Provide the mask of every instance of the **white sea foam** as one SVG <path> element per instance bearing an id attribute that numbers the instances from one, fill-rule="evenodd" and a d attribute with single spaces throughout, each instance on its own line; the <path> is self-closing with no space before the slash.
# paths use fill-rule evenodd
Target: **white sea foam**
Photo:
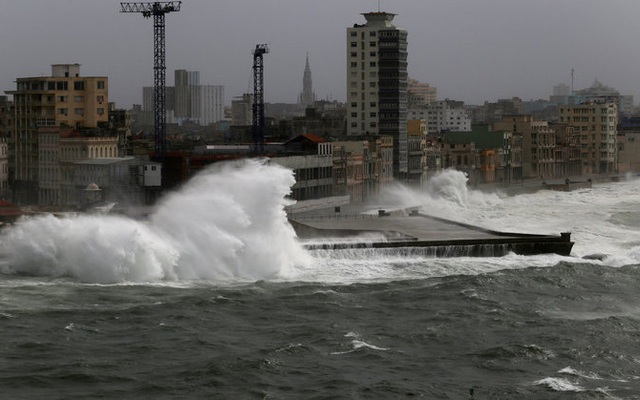
<path id="1" fill-rule="evenodd" d="M 3 253 L 8 256 L 0 268 L 3 273 L 15 273 L 45 276 L 69 276 L 84 282 L 104 283 L 197 280 L 233 281 L 281 278 L 287 276 L 294 266 L 308 263 L 308 256 L 296 239 L 294 230 L 287 222 L 284 208 L 289 202 L 286 197 L 295 181 L 291 170 L 254 160 L 235 163 L 216 164 L 187 183 L 181 190 L 166 197 L 147 223 L 116 216 L 80 216 L 68 218 L 58 218 L 48 215 L 27 219 L 4 231 L 2 237 Z"/>
<path id="2" fill-rule="evenodd" d="M 365 281 L 382 281 L 493 272 L 505 269 L 552 266 L 563 260 L 574 261 L 580 257 L 595 253 L 607 254 L 604 260 L 581 260 L 581 262 L 617 266 L 640 264 L 640 179 L 597 185 L 593 188 L 569 192 L 541 191 L 536 193 L 512 196 L 469 189 L 466 175 L 458 171 L 448 170 L 435 176 L 420 189 L 413 189 L 397 184 L 382 194 L 378 208 L 395 209 L 418 206 L 424 213 L 500 231 L 547 234 L 570 231 L 575 244 L 571 258 L 554 255 L 522 256 L 512 255 L 496 258 L 457 258 L 441 259 L 407 252 L 371 249 L 305 252 L 287 221 L 283 208 L 290 203 L 286 198 L 294 181 L 292 171 L 253 160 L 245 162 L 218 164 L 200 174 L 178 191 L 166 197 L 147 223 L 116 216 L 77 216 L 66 218 L 43 216 L 25 220 L 2 233 L 0 272 L 47 276 L 68 276 L 83 282 L 102 283 L 127 282 L 190 282 L 202 280 L 220 282 L 238 282 L 268 279 L 350 283 Z"/>
<path id="3" fill-rule="evenodd" d="M 569 379 L 548 377 L 538 381 L 533 384 L 546 386 L 552 390 L 562 392 L 582 392 L 586 390 L 582 387 L 567 380 Z"/>

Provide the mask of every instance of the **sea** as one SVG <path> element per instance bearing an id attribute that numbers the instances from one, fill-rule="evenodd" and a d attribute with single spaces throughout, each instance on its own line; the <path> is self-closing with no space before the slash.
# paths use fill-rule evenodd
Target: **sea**
<path id="1" fill-rule="evenodd" d="M 157 208 L 145 219 L 108 214 L 29 217 L 2 231 L 0 238 L 0 399 L 473 399 L 640 399 L 640 180 L 631 178 L 568 192 L 544 190 L 518 195 L 474 190 L 461 172 L 445 171 L 417 189 L 397 185 L 381 194 L 377 208 L 420 207 L 421 212 L 500 231 L 545 234 L 571 233 L 575 244 L 570 256 L 556 255 L 436 258 L 402 251 L 364 249 L 307 251 L 287 221 L 285 207 L 293 203 L 287 197 L 295 180 L 292 171 L 257 160 L 214 165 L 159 202 Z"/>

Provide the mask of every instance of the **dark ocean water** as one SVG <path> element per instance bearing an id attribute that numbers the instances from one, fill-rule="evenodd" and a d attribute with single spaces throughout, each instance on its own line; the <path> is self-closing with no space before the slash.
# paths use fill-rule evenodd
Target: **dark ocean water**
<path id="1" fill-rule="evenodd" d="M 179 287 L 163 285 L 86 285 L 67 280 L 3 277 L 0 299 L 0 388 L 5 399 L 134 398 L 304 399 L 378 399 L 411 398 L 442 399 L 640 399 L 640 267 L 615 268 L 590 264 L 563 262 L 552 267 L 504 270 L 478 275 L 456 275 L 426 279 L 340 285 L 296 282 L 280 283 L 261 282 L 231 287 L 202 284 Z"/>
<path id="2" fill-rule="evenodd" d="M 450 170 L 434 178 L 424 191 L 398 190 L 381 197 L 380 208 L 419 206 L 431 214 L 502 231 L 557 234 L 568 230 L 576 242 L 570 258 L 552 255 L 469 258 L 434 258 L 398 251 L 361 250 L 304 252 L 285 216 L 286 196 L 295 180 L 290 170 L 255 162 L 211 168 L 160 203 L 150 220 L 142 222 L 113 216 L 32 217 L 0 232 L 0 399 L 399 399 L 640 399 L 640 180 L 630 180 L 567 193 L 547 191 L 511 197 L 468 190 L 464 175 Z M 601 260 L 585 260 L 583 256 L 599 252 Z"/>

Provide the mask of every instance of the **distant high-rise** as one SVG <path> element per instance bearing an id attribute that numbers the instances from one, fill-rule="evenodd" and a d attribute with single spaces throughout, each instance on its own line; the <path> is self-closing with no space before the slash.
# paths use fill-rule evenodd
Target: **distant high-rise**
<path id="1" fill-rule="evenodd" d="M 166 98 L 168 121 L 170 123 L 180 123 L 188 121 L 206 126 L 224 119 L 224 86 L 218 85 L 200 85 L 199 71 L 174 70 L 174 86 L 166 88 Z M 149 112 L 153 111 L 153 87 L 143 87 L 143 111 Z"/>
<path id="2" fill-rule="evenodd" d="M 303 77 L 303 90 L 299 97 L 299 104 L 305 107 L 312 106 L 315 100 L 315 94 L 313 93 L 312 82 L 312 78 L 308 54 L 307 55 L 306 60 L 306 64 Z"/>
<path id="3" fill-rule="evenodd" d="M 367 22 L 363 25 L 356 24 L 347 30 L 347 135 L 352 136 L 387 135 L 393 137 L 394 147 L 393 172 L 395 177 L 405 178 L 408 171 L 407 105 L 407 32 L 394 26 L 392 22 L 395 14 L 383 12 L 362 13 Z"/>

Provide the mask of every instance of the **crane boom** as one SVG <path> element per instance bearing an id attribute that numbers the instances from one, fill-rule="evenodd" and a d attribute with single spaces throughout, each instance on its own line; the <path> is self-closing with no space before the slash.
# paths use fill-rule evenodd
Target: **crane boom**
<path id="1" fill-rule="evenodd" d="M 166 13 L 176 11 L 180 11 L 181 1 L 171 1 L 167 2 L 121 2 L 121 13 L 142 13 L 146 17 L 152 16 L 154 12 L 161 12 Z"/>

